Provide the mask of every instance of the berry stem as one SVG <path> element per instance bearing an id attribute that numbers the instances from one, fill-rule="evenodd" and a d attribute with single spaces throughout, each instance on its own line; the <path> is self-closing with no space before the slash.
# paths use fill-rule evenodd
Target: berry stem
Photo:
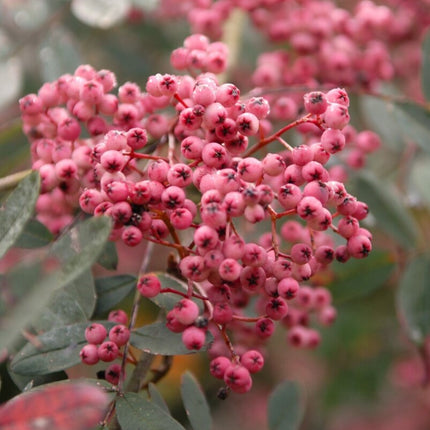
<path id="1" fill-rule="evenodd" d="M 310 122 L 316 125 L 321 128 L 320 120 L 312 118 L 312 114 L 307 114 L 307 115 L 285 126 L 270 136 L 266 138 L 261 140 L 255 145 L 248 150 L 242 157 L 248 157 L 256 152 L 268 144 L 278 139 L 282 134 L 291 129 L 301 124 Z"/>

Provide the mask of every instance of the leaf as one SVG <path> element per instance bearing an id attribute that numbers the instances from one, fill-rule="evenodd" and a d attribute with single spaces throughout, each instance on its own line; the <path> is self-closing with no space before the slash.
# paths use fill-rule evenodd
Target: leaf
<path id="1" fill-rule="evenodd" d="M 33 376 L 38 375 L 42 375 L 63 370 L 80 363 L 79 351 L 87 343 L 85 337 L 85 330 L 90 322 L 85 322 L 61 327 L 57 327 L 36 337 L 34 341 L 37 344 L 28 343 L 17 353 L 11 363 L 11 370 L 17 374 Z M 105 326 L 107 330 L 114 326 L 115 322 L 99 321 Z"/>
<path id="2" fill-rule="evenodd" d="M 137 280 L 136 277 L 129 275 L 118 275 L 114 276 L 95 279 L 95 284 L 97 299 L 95 311 L 96 316 L 110 309 L 127 296 L 132 290 L 136 288 L 136 284 Z"/>
<path id="3" fill-rule="evenodd" d="M 188 289 L 188 286 L 186 282 L 182 281 L 175 277 L 164 272 L 157 272 L 155 273 L 160 281 L 162 288 L 170 288 L 186 293 Z M 172 293 L 163 293 L 156 296 L 150 299 L 154 303 L 161 308 L 167 311 L 171 310 L 177 303 L 181 298 L 179 295 Z M 194 298 L 191 299 L 199 306 L 200 313 L 202 312 L 204 307 L 202 300 Z"/>
<path id="4" fill-rule="evenodd" d="M 85 322 L 91 317 L 95 304 L 95 288 L 91 270 L 87 270 L 75 280 L 69 283 L 65 286 L 55 291 L 52 295 L 47 305 L 40 314 L 36 321 L 32 325 L 39 331 L 46 331 L 53 327 L 67 325 L 79 322 Z"/>
<path id="5" fill-rule="evenodd" d="M 97 261 L 100 265 L 109 270 L 115 270 L 117 269 L 118 261 L 118 256 L 115 243 L 111 241 L 108 241 L 105 245 L 105 246 Z"/>
<path id="6" fill-rule="evenodd" d="M 22 391 L 28 391 L 28 390 L 38 386 L 69 379 L 65 371 L 61 371 L 43 375 L 30 376 L 24 375 L 20 375 L 13 372 L 9 369 L 9 374 L 11 378 L 17 387 Z"/>
<path id="7" fill-rule="evenodd" d="M 71 6 L 72 13 L 82 22 L 90 26 L 106 29 L 111 27 L 119 23 L 125 18 L 130 7 L 130 3 L 129 0 L 93 0 L 89 2 L 86 0 L 73 0 Z"/>
<path id="8" fill-rule="evenodd" d="M 8 197 L 3 208 L 0 211 L 0 258 L 4 255 L 11 245 L 12 246 L 23 230 L 25 225 L 32 215 L 39 192 L 40 184 L 40 178 L 38 172 L 32 172 L 22 180 L 12 193 Z"/>
<path id="9" fill-rule="evenodd" d="M 415 193 L 417 192 L 426 205 L 430 207 L 430 188 L 428 184 L 430 184 L 430 157 L 421 157 L 415 160 L 411 167 L 410 186 L 410 192 Z M 417 195 L 412 195 L 412 198 L 417 198 Z"/>
<path id="10" fill-rule="evenodd" d="M 430 257 L 422 255 L 413 257 L 409 262 L 401 279 L 397 294 L 397 306 L 401 316 L 403 318 L 409 337 L 416 343 L 421 344 L 430 333 Z"/>
<path id="11" fill-rule="evenodd" d="M 427 101 L 430 102 L 430 31 L 427 31 L 427 34 L 424 40 L 422 48 L 422 71 L 421 75 L 422 89 L 424 95 Z"/>
<path id="12" fill-rule="evenodd" d="M 154 403 L 145 399 L 139 395 L 134 393 L 125 393 L 124 396 L 118 397 L 116 404 L 117 418 L 122 430 L 184 430 L 184 427 L 163 410 Z"/>
<path id="13" fill-rule="evenodd" d="M 166 413 L 170 415 L 170 412 L 168 406 L 166 402 L 158 390 L 155 384 L 153 383 L 149 383 L 148 386 L 149 400 L 155 404 L 161 409 L 165 411 Z"/>
<path id="14" fill-rule="evenodd" d="M 391 275 L 396 266 L 391 255 L 387 252 L 373 250 L 367 258 L 363 259 L 351 259 L 347 264 L 337 263 L 333 263 L 333 269 L 335 273 L 335 279 L 328 286 L 333 296 L 335 303 L 338 303 L 367 296 L 384 284 Z"/>
<path id="15" fill-rule="evenodd" d="M 69 383 L 61 383 L 42 387 L 22 394 L 7 402 L 0 410 L 0 427 L 5 430 L 20 430 L 29 429 L 50 430 L 54 429 L 61 430 L 90 430 L 103 418 L 110 398 L 101 390 L 89 384 L 80 382 Z"/>
<path id="16" fill-rule="evenodd" d="M 196 352 L 195 350 L 191 351 L 186 348 L 182 342 L 182 337 L 180 333 L 173 333 L 167 328 L 165 322 L 154 322 L 156 323 L 144 326 L 132 332 L 130 338 L 130 343 L 137 348 L 145 352 L 156 355 L 182 355 Z M 212 341 L 212 336 L 209 331 L 207 333 L 205 346 L 201 350 L 207 349 L 208 343 Z"/>
<path id="17" fill-rule="evenodd" d="M 381 136 L 384 145 L 397 151 L 402 151 L 404 147 L 404 143 L 402 136 L 400 125 L 394 120 L 394 103 L 374 96 L 362 95 L 364 96 L 360 96 L 360 107 L 361 113 L 365 120 L 365 123 L 370 125 L 370 128 L 376 132 Z"/>
<path id="18" fill-rule="evenodd" d="M 22 232 L 15 243 L 15 247 L 31 249 L 45 246 L 49 244 L 53 241 L 54 237 L 52 233 L 41 223 L 35 219 L 30 219 Z"/>
<path id="19" fill-rule="evenodd" d="M 300 398 L 301 397 L 299 388 L 296 382 L 289 381 L 285 381 L 276 388 L 270 395 L 268 405 L 268 420 L 269 430 L 298 430 L 303 418 L 304 411 L 304 407 Z"/>
<path id="20" fill-rule="evenodd" d="M 395 119 L 400 125 L 403 136 L 419 145 L 425 152 L 430 152 L 430 111 L 419 105 L 411 102 L 398 102 L 394 104 Z"/>
<path id="21" fill-rule="evenodd" d="M 0 343 L 6 348 L 26 325 L 30 323 L 49 302 L 51 295 L 53 291 L 70 285 L 88 270 L 97 258 L 109 236 L 112 222 L 106 217 L 91 218 L 77 226 L 53 245 L 53 252 L 63 263 L 57 270 L 39 280 L 33 278 L 35 283 L 26 284 L 27 290 L 26 295 L 14 303 L 12 307 L 8 309 L 2 320 L 3 329 L 0 333 Z M 88 300 L 88 304 L 80 307 L 91 311 L 95 303 L 95 296 L 94 289 L 88 293 L 84 291 L 83 300 Z M 76 288 L 74 293 L 79 302 L 81 298 L 80 294 L 76 294 L 79 289 L 86 286 L 79 283 L 67 288 Z"/>
<path id="22" fill-rule="evenodd" d="M 401 202 L 401 197 L 394 187 L 389 183 L 380 179 L 369 173 L 362 173 L 356 179 L 356 194 L 358 198 L 364 201 L 369 205 L 370 213 L 375 216 L 378 226 L 383 230 L 389 234 L 402 245 L 407 248 L 413 248 L 418 235 L 415 221 L 405 206 Z"/>
<path id="23" fill-rule="evenodd" d="M 212 427 L 212 419 L 206 398 L 199 384 L 193 375 L 187 371 L 182 375 L 181 390 L 182 400 L 184 404 L 187 415 L 193 429 L 196 430 L 210 430 Z"/>

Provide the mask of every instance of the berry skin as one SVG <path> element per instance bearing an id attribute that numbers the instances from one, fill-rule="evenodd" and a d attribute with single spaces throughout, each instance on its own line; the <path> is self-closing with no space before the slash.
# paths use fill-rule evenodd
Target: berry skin
<path id="1" fill-rule="evenodd" d="M 219 379 L 223 379 L 226 369 L 231 365 L 231 361 L 227 357 L 221 356 L 214 358 L 210 363 L 210 373 L 215 377 Z"/>
<path id="2" fill-rule="evenodd" d="M 81 349 L 80 353 L 81 361 L 86 364 L 91 365 L 96 364 L 99 360 L 98 349 L 96 345 L 94 344 L 87 344 Z"/>
<path id="3" fill-rule="evenodd" d="M 91 344 L 97 345 L 102 343 L 105 339 L 107 335 L 107 331 L 105 327 L 101 324 L 97 323 L 93 323 L 85 329 L 85 337 L 87 341 Z"/>
<path id="4" fill-rule="evenodd" d="M 194 326 L 190 326 L 183 331 L 182 336 L 182 340 L 186 348 L 190 350 L 198 350 L 202 348 L 205 342 L 205 330 L 198 328 Z"/>
<path id="5" fill-rule="evenodd" d="M 127 325 L 128 321 L 128 316 L 123 310 L 119 309 L 120 310 L 114 310 L 109 313 L 108 317 L 108 321 L 111 321 L 116 322 L 123 325 Z"/>
<path id="6" fill-rule="evenodd" d="M 276 320 L 279 320 L 283 318 L 287 315 L 288 311 L 288 306 L 284 299 L 280 297 L 275 297 L 277 298 L 272 298 L 267 304 L 265 309 L 267 314 L 269 318 Z"/>
<path id="7" fill-rule="evenodd" d="M 307 112 L 314 115 L 318 115 L 322 114 L 326 111 L 328 104 L 326 96 L 323 92 L 317 91 L 313 91 L 304 95 L 304 106 Z"/>
<path id="8" fill-rule="evenodd" d="M 115 360 L 117 358 L 119 351 L 119 349 L 115 342 L 110 341 L 106 341 L 108 342 L 103 342 L 98 348 L 98 354 L 99 358 L 103 361 L 108 362 Z"/>
<path id="9" fill-rule="evenodd" d="M 106 381 L 114 385 L 118 385 L 121 371 L 121 365 L 117 363 L 113 364 L 109 365 L 107 369 L 105 371 L 105 377 Z"/>
<path id="10" fill-rule="evenodd" d="M 182 299 L 175 305 L 174 310 L 174 315 L 177 321 L 184 325 L 188 325 L 193 324 L 199 314 L 199 309 L 196 303 L 189 299 Z"/>
<path id="11" fill-rule="evenodd" d="M 242 355 L 240 359 L 241 363 L 250 373 L 254 373 L 258 372 L 263 368 L 264 364 L 264 359 L 262 355 L 259 351 L 253 350 L 249 350 Z"/>
<path id="12" fill-rule="evenodd" d="M 229 387 L 235 392 L 240 393 L 244 393 L 250 391 L 252 384 L 252 379 L 249 371 L 245 366 L 231 364 L 226 370 L 224 376 L 224 380 L 228 387 Z"/>
<path id="13" fill-rule="evenodd" d="M 156 275 L 152 274 L 147 274 L 140 277 L 137 284 L 137 288 L 140 293 L 145 297 L 150 298 L 157 296 L 160 292 L 161 287 L 161 283 Z"/>
<path id="14" fill-rule="evenodd" d="M 130 337 L 130 332 L 128 328 L 123 325 L 117 325 L 113 327 L 112 327 L 109 332 L 109 337 L 110 341 L 114 342 L 118 347 L 125 345 L 128 341 Z"/>

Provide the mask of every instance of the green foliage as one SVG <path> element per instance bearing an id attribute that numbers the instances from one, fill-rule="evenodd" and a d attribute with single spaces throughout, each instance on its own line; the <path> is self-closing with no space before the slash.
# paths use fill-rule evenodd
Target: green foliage
<path id="1" fill-rule="evenodd" d="M 116 249 L 116 244 L 111 241 L 107 241 L 97 261 L 101 266 L 109 270 L 116 270 L 118 263 L 118 255 Z"/>
<path id="2" fill-rule="evenodd" d="M 122 396 L 117 398 L 116 407 L 118 420 L 122 430 L 184 430 L 184 427 L 156 404 L 135 393 L 126 393 Z"/>
<path id="3" fill-rule="evenodd" d="M 427 109 L 413 102 L 396 102 L 394 108 L 395 118 L 399 123 L 401 130 L 406 142 L 409 141 L 413 142 L 419 145 L 422 149 L 428 153 L 430 153 L 430 111 Z"/>
<path id="4" fill-rule="evenodd" d="M 268 403 L 268 422 L 269 430 L 298 430 L 303 418 L 304 410 L 303 401 L 301 398 L 301 394 L 297 383 L 290 381 L 285 381 L 276 388 L 270 395 Z"/>
<path id="5" fill-rule="evenodd" d="M 94 313 L 98 315 L 111 309 L 123 299 L 132 291 L 135 289 L 137 280 L 134 276 L 128 275 L 115 275 L 115 276 L 96 279 L 95 284 L 97 299 L 95 311 Z"/>
<path id="6" fill-rule="evenodd" d="M 355 190 L 358 198 L 364 201 L 368 204 L 371 214 L 375 216 L 378 226 L 383 230 L 389 234 L 403 246 L 408 249 L 414 248 L 416 242 L 418 233 L 415 221 L 402 202 L 402 198 L 398 191 L 389 183 L 381 179 L 370 173 L 366 172 L 359 175 L 355 181 Z"/>
<path id="7" fill-rule="evenodd" d="M 49 245 L 54 239 L 54 235 L 41 223 L 35 219 L 30 219 L 25 226 L 23 230 L 15 243 L 16 247 L 29 249 L 38 248 Z"/>
<path id="8" fill-rule="evenodd" d="M 61 371 L 79 363 L 80 361 L 79 353 L 81 348 L 87 343 L 85 339 L 85 332 L 88 322 L 84 322 L 60 327 L 56 327 L 38 336 L 34 339 L 33 343 L 27 343 L 15 356 L 11 363 L 11 367 L 12 371 L 18 374 L 31 376 L 36 375 L 41 375 Z M 108 330 L 116 324 L 113 322 L 100 321 Z"/>
<path id="9" fill-rule="evenodd" d="M 39 194 L 40 178 L 38 172 L 33 172 L 22 180 L 13 192 L 9 196 L 0 212 L 0 258 L 4 255 L 7 250 L 13 245 L 20 235 L 33 212 L 36 201 Z"/>
<path id="10" fill-rule="evenodd" d="M 373 250 L 367 258 L 363 259 L 352 259 L 346 264 L 334 262 L 333 267 L 335 274 L 335 278 L 328 286 L 333 296 L 335 304 L 350 300 L 356 300 L 366 296 L 383 286 L 392 274 L 396 266 L 391 255 L 387 252 Z"/>
<path id="11" fill-rule="evenodd" d="M 174 333 L 167 328 L 165 322 L 156 322 L 137 329 L 131 333 L 130 343 L 137 348 L 143 351 L 151 354 L 168 355 L 180 355 L 189 354 L 195 352 L 187 349 L 182 342 L 182 337 L 180 333 Z M 208 332 L 207 332 L 205 344 L 201 350 L 205 350 L 212 339 L 212 335 Z"/>
<path id="12" fill-rule="evenodd" d="M 212 420 L 208 403 L 204 394 L 199 384 L 195 378 L 190 372 L 186 372 L 182 376 L 181 388 L 182 400 L 184 404 L 188 418 L 194 430 L 210 430 L 212 427 Z"/>
<path id="13" fill-rule="evenodd" d="M 402 321 L 409 336 L 416 343 L 421 344 L 430 333 L 430 259 L 426 254 L 414 257 L 409 261 L 400 283 L 397 295 L 397 305 L 400 312 Z"/>
<path id="14" fill-rule="evenodd" d="M 155 273 L 160 281 L 162 289 L 171 288 L 186 293 L 188 289 L 187 283 L 167 273 L 157 272 Z M 150 299 L 153 302 L 159 307 L 167 311 L 171 310 L 177 303 L 180 298 L 177 294 L 171 293 L 164 293 L 156 296 Z M 201 299 L 191 298 L 198 306 L 201 313 L 204 309 L 204 305 Z"/>
<path id="15" fill-rule="evenodd" d="M 427 101 L 430 102 L 430 31 L 427 31 L 427 34 L 424 40 L 422 48 L 422 67 L 421 80 L 423 93 Z"/>

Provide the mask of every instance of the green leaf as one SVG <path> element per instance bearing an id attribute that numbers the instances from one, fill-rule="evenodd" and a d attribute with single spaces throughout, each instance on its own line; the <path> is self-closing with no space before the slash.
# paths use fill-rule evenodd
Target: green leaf
<path id="1" fill-rule="evenodd" d="M 175 277 L 164 272 L 155 272 L 160 281 L 162 288 L 170 288 L 186 293 L 188 289 L 187 283 Z M 156 296 L 150 299 L 154 303 L 161 308 L 167 311 L 171 310 L 177 303 L 181 298 L 179 295 L 172 293 L 163 293 Z M 191 299 L 199 306 L 200 313 L 202 312 L 204 307 L 202 300 L 194 298 Z"/>
<path id="2" fill-rule="evenodd" d="M 428 184 L 430 184 L 430 157 L 425 157 L 421 156 L 421 157 L 415 160 L 411 167 L 412 168 L 410 178 L 410 192 L 417 192 L 426 205 L 430 207 L 430 188 Z"/>
<path id="3" fill-rule="evenodd" d="M 355 181 L 356 189 L 355 191 L 358 198 L 364 201 L 369 205 L 370 213 L 375 216 L 378 226 L 387 233 L 389 234 L 402 245 L 407 248 L 414 248 L 417 237 L 417 227 L 414 219 L 410 214 L 407 208 L 401 203 L 402 199 L 400 195 L 391 184 L 368 173 L 363 173 L 358 176 Z"/>
<path id="4" fill-rule="evenodd" d="M 124 395 L 118 398 L 116 404 L 117 418 L 122 430 L 184 430 L 184 427 L 163 410 L 154 403 L 143 398 L 139 395 L 134 393 L 125 393 Z"/>
<path id="5" fill-rule="evenodd" d="M 408 264 L 401 280 L 397 293 L 397 306 L 404 323 L 409 336 L 416 343 L 421 344 L 430 333 L 430 257 L 422 255 L 413 257 Z"/>
<path id="6" fill-rule="evenodd" d="M 65 326 L 55 328 L 38 336 L 35 341 L 40 347 L 28 342 L 16 355 L 11 364 L 11 369 L 14 373 L 31 376 L 40 375 L 56 372 L 63 370 L 80 363 L 79 351 L 87 343 L 85 337 L 85 330 L 89 323 L 87 322 Z M 116 324 L 114 322 L 100 321 L 108 330 Z"/>
<path id="7" fill-rule="evenodd" d="M 165 322 L 155 322 L 155 323 L 141 327 L 131 333 L 130 343 L 137 348 L 145 352 L 156 355 L 182 355 L 196 352 L 195 350 L 191 351 L 186 348 L 183 343 L 181 334 L 171 332 L 166 326 Z M 205 346 L 201 350 L 207 349 L 209 342 L 213 339 L 209 331 L 207 333 Z"/>
<path id="8" fill-rule="evenodd" d="M 118 261 L 118 256 L 115 243 L 111 241 L 108 241 L 105 245 L 105 246 L 97 261 L 100 265 L 109 270 L 115 270 L 117 269 Z"/>
<path id="9" fill-rule="evenodd" d="M 297 383 L 290 381 L 285 381 L 276 388 L 270 395 L 268 405 L 268 422 L 269 430 L 298 430 L 303 418 L 304 410 L 303 404 L 300 398 L 301 396 Z"/>
<path id="10" fill-rule="evenodd" d="M 187 415 L 193 429 L 196 430 L 210 430 L 212 427 L 212 419 L 206 398 L 199 384 L 193 375 L 187 371 L 182 375 L 181 390 L 182 400 L 184 404 Z"/>
<path id="11" fill-rule="evenodd" d="M 401 126 L 402 135 L 407 139 L 419 145 L 425 151 L 430 152 L 430 111 L 419 105 L 411 102 L 397 102 L 394 106 L 395 118 Z"/>
<path id="12" fill-rule="evenodd" d="M 31 376 L 25 375 L 20 375 L 13 372 L 9 369 L 9 374 L 11 378 L 17 387 L 22 391 L 31 389 L 38 386 L 69 379 L 66 372 L 62 371 L 56 372 L 50 374 L 42 375 Z"/>
<path id="13" fill-rule="evenodd" d="M 52 273 L 47 275 L 40 280 L 34 279 L 25 285 L 27 289 L 26 295 L 8 309 L 2 319 L 3 329 L 0 333 L 0 344 L 4 347 L 8 346 L 26 325 L 28 325 L 47 304 L 53 291 L 69 285 L 80 278 L 91 266 L 97 258 L 110 234 L 111 222 L 107 217 L 96 217 L 88 220 L 80 224 L 54 244 L 52 254 L 56 255 L 62 263 L 60 267 Z M 91 289 L 83 294 L 83 301 L 88 300 L 87 304 L 80 307 L 91 311 L 95 303 L 95 292 Z M 76 297 L 79 303 L 80 295 L 76 292 L 82 288 L 88 288 L 78 282 L 74 285 Z"/>
<path id="14" fill-rule="evenodd" d="M 360 96 L 360 111 L 365 120 L 365 123 L 370 125 L 370 128 L 380 135 L 384 145 L 397 151 L 402 151 L 404 147 L 404 142 L 402 136 L 401 129 L 398 123 L 394 119 L 394 103 L 390 101 L 385 100 L 378 97 L 365 95 L 366 96 Z"/>
<path id="15" fill-rule="evenodd" d="M 115 276 L 95 279 L 95 284 L 97 299 L 95 313 L 97 315 L 109 310 L 127 296 L 132 291 L 136 288 L 136 284 L 137 280 L 136 277 L 129 275 L 119 275 Z"/>
<path id="16" fill-rule="evenodd" d="M 421 75 L 422 89 L 424 95 L 427 101 L 430 102 L 430 31 L 427 31 L 427 34 L 424 40 L 422 48 L 422 71 Z"/>
<path id="17" fill-rule="evenodd" d="M 32 215 L 39 192 L 40 184 L 40 178 L 38 172 L 32 172 L 20 182 L 16 188 L 8 197 L 3 208 L 0 209 L 0 258 L 4 255 L 7 250 L 12 246 L 24 229 L 25 225 Z"/>
<path id="18" fill-rule="evenodd" d="M 54 292 L 50 298 L 49 302 L 33 325 L 39 331 L 45 331 L 57 326 L 69 325 L 75 323 L 87 321 L 92 315 L 95 304 L 94 282 L 91 271 L 89 269 L 81 275 L 75 280 Z"/>
<path id="19" fill-rule="evenodd" d="M 396 266 L 391 255 L 387 252 L 373 250 L 366 259 L 352 259 L 345 264 L 334 262 L 333 267 L 335 278 L 328 286 L 333 296 L 335 303 L 338 303 L 367 296 L 380 287 L 388 280 Z"/>
<path id="20" fill-rule="evenodd" d="M 15 243 L 17 247 L 30 249 L 42 247 L 48 245 L 53 241 L 54 237 L 52 233 L 41 223 L 35 219 L 30 219 L 19 237 Z"/>
<path id="21" fill-rule="evenodd" d="M 161 409 L 165 411 L 166 413 L 170 415 L 170 412 L 168 406 L 166 402 L 158 390 L 155 384 L 150 382 L 148 386 L 149 400 L 155 404 Z"/>

